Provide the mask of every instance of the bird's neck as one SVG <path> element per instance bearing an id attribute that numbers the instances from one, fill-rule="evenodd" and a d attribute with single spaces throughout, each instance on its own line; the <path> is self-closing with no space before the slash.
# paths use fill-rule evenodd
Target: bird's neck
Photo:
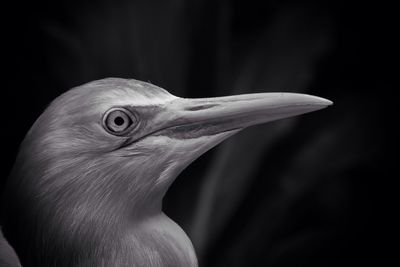
<path id="1" fill-rule="evenodd" d="M 141 218 L 137 218 L 129 223 L 124 225 L 114 225 L 120 229 L 104 228 L 96 229 L 104 232 L 104 235 L 95 235 L 97 239 L 88 240 L 90 247 L 81 247 L 72 254 L 68 255 L 71 259 L 75 259 L 73 265 L 64 265 L 67 266 L 100 266 L 104 267 L 125 266 L 137 266 L 160 267 L 174 266 L 175 267 L 198 267 L 197 260 L 193 246 L 190 240 L 182 229 L 173 221 L 163 213 L 160 213 Z M 78 238 L 75 245 L 79 248 L 81 242 Z M 100 227 L 93 224 L 93 227 Z M 63 259 L 67 256 L 63 254 Z"/>
<path id="2" fill-rule="evenodd" d="M 145 207 L 131 207 L 131 212 L 112 205 L 97 207 L 92 202 L 84 203 L 71 199 L 61 202 L 69 205 L 62 206 L 55 203 L 34 206 L 30 209 L 18 209 L 26 211 L 18 217 L 15 225 L 19 232 L 14 232 L 10 237 L 23 266 L 40 266 L 44 267 L 51 266 L 67 267 L 94 266 L 104 267 L 113 266 L 146 266 L 153 267 L 174 266 L 197 267 L 197 261 L 193 247 L 189 239 L 181 228 L 161 211 L 162 200 L 155 199 Z M 7 223 L 8 228 L 12 229 L 12 225 Z"/>
<path id="3" fill-rule="evenodd" d="M 143 217 L 121 223 L 117 223 L 105 225 L 95 221 L 86 221 L 83 229 L 89 232 L 81 232 L 80 236 L 76 235 L 68 237 L 68 249 L 62 249 L 65 240 L 61 239 L 53 240 L 58 243 L 53 245 L 59 248 L 51 253 L 53 255 L 43 255 L 44 257 L 49 256 L 53 259 L 46 259 L 42 262 L 47 264 L 42 266 L 53 266 L 52 262 L 56 262 L 58 266 L 99 266 L 103 267 L 126 266 L 137 266 L 160 267 L 174 266 L 175 267 L 197 267 L 197 260 L 194 249 L 190 240 L 182 229 L 172 220 L 160 211 L 160 212 L 147 215 Z"/>

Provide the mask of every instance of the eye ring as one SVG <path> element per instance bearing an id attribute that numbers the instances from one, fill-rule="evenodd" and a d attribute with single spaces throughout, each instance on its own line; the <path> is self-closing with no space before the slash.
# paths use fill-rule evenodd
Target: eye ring
<path id="1" fill-rule="evenodd" d="M 128 110 L 124 108 L 116 107 L 118 108 L 112 108 L 110 109 L 104 114 L 103 119 L 103 126 L 106 131 L 111 134 L 119 136 L 123 135 L 132 129 L 132 128 L 136 126 L 137 122 L 137 120 L 135 116 Z"/>

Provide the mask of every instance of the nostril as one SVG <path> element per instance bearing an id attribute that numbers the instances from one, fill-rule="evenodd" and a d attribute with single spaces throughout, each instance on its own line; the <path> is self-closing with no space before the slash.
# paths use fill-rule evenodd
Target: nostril
<path id="1" fill-rule="evenodd" d="M 185 107 L 185 110 L 190 111 L 192 111 L 203 110 L 208 109 L 219 105 L 216 104 L 202 104 L 204 105 L 200 105 Z"/>

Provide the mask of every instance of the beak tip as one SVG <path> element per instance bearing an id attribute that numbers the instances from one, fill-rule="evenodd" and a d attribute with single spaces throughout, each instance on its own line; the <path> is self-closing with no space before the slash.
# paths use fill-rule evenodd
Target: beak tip
<path id="1" fill-rule="evenodd" d="M 322 105 L 324 105 L 326 107 L 333 105 L 333 102 L 327 99 L 321 98 L 322 100 Z"/>
<path id="2" fill-rule="evenodd" d="M 329 106 L 333 105 L 333 102 L 327 99 L 320 97 L 312 96 L 312 97 L 314 101 L 312 101 L 313 103 L 313 105 L 320 106 L 321 108 L 325 108 Z"/>
<path id="3" fill-rule="evenodd" d="M 315 111 L 327 108 L 329 106 L 333 105 L 333 102 L 329 100 L 324 98 L 311 95 L 302 95 L 306 98 L 301 99 L 303 100 L 299 102 L 301 103 L 300 105 L 304 108 L 302 113 L 306 113 Z"/>

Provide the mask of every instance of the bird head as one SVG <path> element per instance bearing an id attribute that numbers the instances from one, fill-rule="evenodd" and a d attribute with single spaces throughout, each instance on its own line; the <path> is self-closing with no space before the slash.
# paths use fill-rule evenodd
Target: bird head
<path id="1" fill-rule="evenodd" d="M 136 218 L 161 211 L 162 198 L 178 174 L 189 164 L 205 152 L 230 136 L 249 126 L 306 113 L 323 108 L 331 104 L 328 100 L 310 95 L 287 93 L 264 93 L 200 99 L 188 99 L 177 97 L 154 85 L 136 80 L 110 78 L 89 83 L 70 90 L 55 99 L 34 124 L 23 142 L 14 171 L 14 179 L 22 194 L 34 196 L 38 201 L 50 199 L 53 205 L 59 205 L 63 213 L 71 213 L 76 217 L 88 216 L 86 212 L 109 208 L 113 213 L 128 214 L 130 218 Z M 68 203 L 68 208 L 60 203 Z"/>
<path id="2" fill-rule="evenodd" d="M 165 239 L 169 234 L 161 233 L 157 239 L 152 232 L 145 238 L 138 238 L 148 232 L 142 227 L 131 227 L 138 224 L 149 228 L 152 224 L 143 222 L 164 216 L 161 212 L 163 197 L 171 184 L 182 170 L 195 159 L 230 136 L 249 126 L 306 113 L 323 108 L 331 104 L 328 100 L 308 95 L 288 93 L 264 93 L 200 99 L 188 99 L 177 97 L 154 85 L 136 80 L 110 78 L 93 82 L 71 89 L 54 100 L 32 126 L 21 145 L 15 164 L 6 185 L 3 204 L 3 231 L 24 263 L 36 262 L 36 266 L 52 266 L 56 263 L 77 266 L 87 258 L 99 261 L 99 253 L 113 259 L 115 253 L 109 247 L 119 247 L 118 242 L 126 238 L 128 229 L 136 229 L 135 240 L 158 243 L 164 240 L 168 251 L 177 251 L 170 247 L 178 241 L 184 243 L 178 250 L 192 247 L 175 225 L 168 222 L 163 226 L 177 236 L 173 241 Z M 188 253 L 188 259 L 193 259 L 193 253 Z M 168 252 L 166 258 L 176 254 Z M 127 254 L 138 249 L 128 249 Z M 155 229 L 162 229 L 159 224 Z M 91 266 L 99 265 L 92 262 Z"/>

